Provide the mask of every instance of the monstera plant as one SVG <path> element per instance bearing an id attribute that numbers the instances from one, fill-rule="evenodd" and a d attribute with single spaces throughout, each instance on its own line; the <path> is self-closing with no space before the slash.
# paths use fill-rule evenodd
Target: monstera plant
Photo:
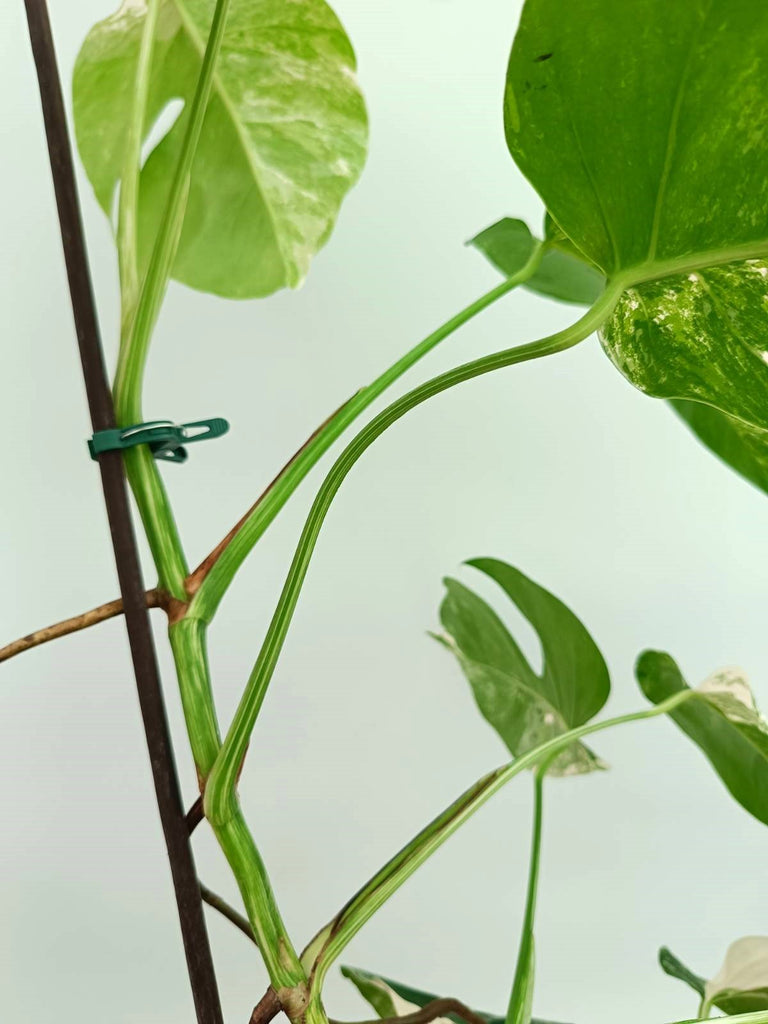
<path id="1" fill-rule="evenodd" d="M 725 668 L 692 689 L 669 654 L 647 650 L 637 659 L 637 681 L 649 704 L 616 718 L 602 715 L 611 685 L 605 659 L 584 625 L 565 604 L 517 568 L 491 556 L 471 559 L 467 572 L 497 587 L 498 610 L 458 579 L 447 579 L 435 639 L 449 652 L 444 672 L 462 671 L 478 709 L 498 735 L 505 762 L 467 789 L 360 887 L 302 950 L 281 917 L 265 866 L 238 801 L 238 780 L 327 514 L 346 475 L 375 439 L 413 408 L 473 377 L 566 350 L 597 332 L 608 359 L 639 390 L 667 402 L 705 446 L 754 485 L 768 489 L 768 4 L 745 0 L 526 0 L 509 59 L 502 107 L 509 155 L 542 199 L 542 236 L 507 214 L 469 241 L 502 274 L 498 284 L 421 341 L 327 419 L 198 567 L 190 567 L 159 468 L 163 461 L 183 461 L 185 444 L 225 432 L 220 420 L 181 425 L 143 420 L 143 377 L 159 312 L 170 279 L 228 298 L 259 298 L 302 283 L 366 161 L 367 121 L 350 40 L 325 0 L 129 0 L 89 32 L 76 62 L 73 86 L 74 134 L 86 174 L 115 234 L 121 301 L 119 356 L 111 388 L 116 422 L 95 430 L 90 449 L 106 474 L 111 459 L 122 460 L 154 562 L 157 584 L 140 601 L 164 609 L 200 796 L 185 819 L 189 832 L 203 822 L 214 832 L 239 888 L 246 917 L 203 887 L 193 893 L 232 919 L 256 944 L 271 980 L 267 994 L 254 993 L 253 1024 L 284 1012 L 295 1024 L 327 1024 L 323 982 L 353 937 L 401 885 L 488 799 L 528 769 L 535 787 L 531 855 L 523 929 L 507 1009 L 497 1015 L 468 1008 L 453 991 L 433 995 L 361 968 L 341 968 L 380 1017 L 415 1024 L 446 1018 L 471 1024 L 530 1024 L 535 1003 L 535 917 L 545 791 L 554 780 L 606 769 L 590 737 L 619 725 L 666 715 L 700 748 L 731 795 L 755 818 L 768 825 L 768 731 L 742 671 Z M 485 355 L 420 383 L 373 417 L 341 449 L 317 492 L 254 666 L 231 721 L 220 724 L 207 654 L 207 631 L 237 571 L 312 467 L 390 385 L 464 323 L 519 286 L 586 310 L 568 327 L 542 339 Z M 661 967 L 696 990 L 701 1020 L 715 1010 L 754 1024 L 768 1024 L 768 938 L 750 937 L 734 942 L 717 977 L 705 981 L 664 948 Z M 77 218 L 67 220 L 68 182 L 52 56 L 43 0 L 27 0 L 76 313 L 83 295 Z M 187 954 L 200 1024 L 222 1020 L 201 922 L 180 899 Z M 129 609 L 129 588 L 121 599 L 15 641 L 0 652 L 2 659 Z M 529 622 L 541 644 L 542 665 L 533 668 L 504 619 L 511 605 Z M 113 527 L 118 568 L 130 539 Z M 183 849 L 168 841 L 172 867 L 180 878 Z"/>

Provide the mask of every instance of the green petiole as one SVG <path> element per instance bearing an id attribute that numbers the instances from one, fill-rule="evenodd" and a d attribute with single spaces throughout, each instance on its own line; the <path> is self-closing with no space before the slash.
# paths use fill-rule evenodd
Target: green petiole
<path id="1" fill-rule="evenodd" d="M 578 727 L 550 740 L 482 778 L 429 824 L 364 885 L 327 926 L 318 933 L 302 953 L 302 962 L 306 970 L 311 972 L 313 996 L 319 995 L 327 971 L 353 937 L 371 917 L 434 852 L 492 796 L 525 769 L 537 766 L 582 737 L 624 724 L 650 719 L 670 712 L 687 700 L 697 696 L 696 690 L 685 690 L 650 708 Z"/>
<path id="2" fill-rule="evenodd" d="M 531 277 L 539 267 L 546 246 L 539 244 L 521 269 L 462 310 L 421 341 L 370 384 L 355 394 L 317 433 L 295 459 L 288 465 L 272 487 L 254 507 L 236 531 L 203 581 L 190 606 L 188 615 L 210 622 L 239 567 L 310 470 L 353 421 L 407 371 L 441 342 L 482 311 Z"/>
<path id="3" fill-rule="evenodd" d="M 546 775 L 546 764 L 539 766 L 534 772 L 534 799 L 531 850 L 525 910 L 519 950 L 505 1024 L 530 1024 L 532 1006 L 535 966 L 535 947 L 533 926 L 536 906 L 541 846 L 543 807 L 543 786 Z"/>
<path id="4" fill-rule="evenodd" d="M 499 352 L 465 364 L 429 380 L 397 400 L 379 414 L 353 439 L 334 464 L 320 488 L 309 514 L 263 645 L 231 725 L 207 783 L 205 797 L 206 815 L 210 820 L 224 822 L 233 811 L 236 777 L 281 650 L 324 519 L 341 484 L 357 460 L 382 433 L 409 411 L 430 398 L 458 384 L 497 369 L 563 351 L 580 342 L 600 326 L 613 307 L 619 294 L 617 289 L 609 287 L 591 309 L 571 327 L 538 341 Z"/>
<path id="5" fill-rule="evenodd" d="M 129 287 L 123 297 L 122 336 L 114 389 L 116 414 L 120 426 L 143 420 L 141 396 L 143 376 L 151 336 L 167 286 L 176 252 L 184 215 L 190 173 L 212 87 L 215 64 L 221 45 L 230 0 L 217 0 L 212 22 L 179 159 L 171 186 L 163 219 L 155 240 L 147 272 L 135 303 L 136 227 L 138 188 L 138 161 L 150 71 L 151 42 L 154 20 L 148 17 L 143 36 L 136 86 L 136 96 L 129 157 L 124 168 L 127 184 L 120 206 L 121 284 Z M 184 582 L 189 572 L 172 512 L 156 465 L 149 451 L 143 446 L 125 453 L 126 471 L 137 502 L 162 587 L 178 600 L 186 600 Z"/>

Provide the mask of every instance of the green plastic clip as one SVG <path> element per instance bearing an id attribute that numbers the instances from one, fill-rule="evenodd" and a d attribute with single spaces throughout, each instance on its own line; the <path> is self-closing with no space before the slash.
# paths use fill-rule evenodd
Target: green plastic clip
<path id="1" fill-rule="evenodd" d="M 170 421 L 154 421 L 96 432 L 88 442 L 91 458 L 95 460 L 104 452 L 131 448 L 143 444 L 148 444 L 154 458 L 183 464 L 187 458 L 186 444 L 219 437 L 225 434 L 229 429 L 229 423 L 224 418 L 213 418 L 184 424 L 177 424 Z"/>

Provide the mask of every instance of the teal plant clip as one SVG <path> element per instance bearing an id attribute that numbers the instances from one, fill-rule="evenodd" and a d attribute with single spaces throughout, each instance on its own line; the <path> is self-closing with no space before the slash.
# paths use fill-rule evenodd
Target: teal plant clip
<path id="1" fill-rule="evenodd" d="M 97 460 L 100 454 L 110 451 L 127 449 L 143 444 L 148 444 L 154 458 L 182 464 L 187 458 L 186 444 L 216 438 L 225 434 L 229 429 L 228 421 L 220 417 L 183 424 L 178 424 L 171 421 L 154 421 L 96 432 L 88 442 L 91 458 Z"/>

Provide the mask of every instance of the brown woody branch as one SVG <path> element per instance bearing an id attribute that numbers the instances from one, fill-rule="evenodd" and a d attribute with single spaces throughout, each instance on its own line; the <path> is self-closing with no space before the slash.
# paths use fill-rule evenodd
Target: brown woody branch
<path id="1" fill-rule="evenodd" d="M 81 614 L 38 630 L 14 641 L 0 649 L 0 662 L 7 660 L 27 650 L 123 614 L 124 610 L 122 599 L 116 599 Z M 148 608 L 166 607 L 167 602 L 166 595 L 157 589 L 146 591 L 146 604 Z"/>
<path id="2" fill-rule="evenodd" d="M 250 1024 L 268 1024 L 283 1008 L 278 996 L 274 989 L 270 987 L 254 1009 L 250 1020 Z"/>
<path id="3" fill-rule="evenodd" d="M 230 905 L 221 897 L 208 888 L 201 881 L 200 890 L 203 901 L 227 919 L 254 943 L 258 946 L 254 932 L 247 918 Z"/>

